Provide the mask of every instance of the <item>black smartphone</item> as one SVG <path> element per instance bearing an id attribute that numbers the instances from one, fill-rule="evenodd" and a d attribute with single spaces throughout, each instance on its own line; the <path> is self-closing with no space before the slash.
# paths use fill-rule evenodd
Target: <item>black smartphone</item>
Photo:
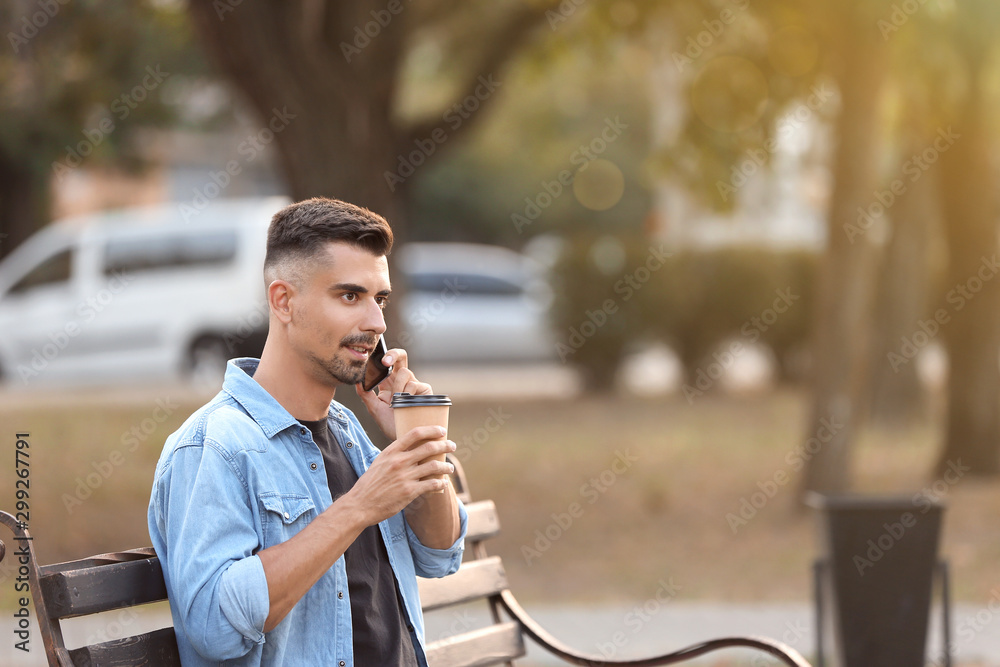
<path id="1" fill-rule="evenodd" d="M 387 347 L 383 336 L 380 336 L 374 349 L 367 360 L 365 371 L 365 377 L 362 386 L 365 391 L 371 391 L 390 374 L 392 367 L 383 365 L 382 361 L 387 351 Z"/>

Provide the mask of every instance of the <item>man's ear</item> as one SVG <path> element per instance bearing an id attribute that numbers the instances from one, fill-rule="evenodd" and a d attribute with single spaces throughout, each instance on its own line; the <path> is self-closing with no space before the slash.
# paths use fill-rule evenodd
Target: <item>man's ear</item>
<path id="1" fill-rule="evenodd" d="M 294 295 L 295 291 L 295 286 L 286 281 L 278 279 L 270 283 L 267 290 L 267 296 L 269 308 L 272 314 L 280 321 L 286 324 L 291 321 L 291 299 Z"/>

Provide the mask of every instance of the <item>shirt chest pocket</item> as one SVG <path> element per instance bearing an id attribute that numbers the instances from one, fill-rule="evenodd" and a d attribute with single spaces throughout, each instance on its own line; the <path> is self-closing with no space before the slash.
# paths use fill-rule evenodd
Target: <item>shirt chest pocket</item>
<path id="1" fill-rule="evenodd" d="M 285 494 L 274 492 L 263 492 L 258 494 L 258 499 L 260 503 L 265 548 L 284 542 L 299 532 L 315 518 L 316 514 L 315 505 L 312 499 L 307 496 L 299 494 Z"/>

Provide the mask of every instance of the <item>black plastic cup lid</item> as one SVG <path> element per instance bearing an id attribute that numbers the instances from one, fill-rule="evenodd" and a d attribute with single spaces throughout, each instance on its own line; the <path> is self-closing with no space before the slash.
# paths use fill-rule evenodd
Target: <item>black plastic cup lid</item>
<path id="1" fill-rule="evenodd" d="M 438 394 L 429 394 L 415 395 L 404 392 L 398 392 L 393 394 L 391 405 L 392 408 L 403 407 L 434 406 L 450 406 L 452 403 L 448 395 Z"/>

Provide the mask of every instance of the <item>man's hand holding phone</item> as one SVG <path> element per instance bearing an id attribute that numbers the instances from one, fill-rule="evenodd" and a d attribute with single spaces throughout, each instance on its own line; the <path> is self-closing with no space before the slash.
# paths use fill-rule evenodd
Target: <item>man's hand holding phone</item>
<path id="1" fill-rule="evenodd" d="M 413 394 L 429 394 L 434 392 L 430 385 L 418 381 L 413 373 L 408 368 L 407 352 L 400 348 L 387 349 L 383 337 L 381 337 L 368 361 L 365 381 L 356 385 L 356 390 L 368 410 L 385 435 L 391 440 L 396 440 L 396 435 L 393 411 L 390 405 L 393 393 L 402 392 Z M 369 377 L 376 378 L 381 375 L 382 379 L 369 383 Z"/>
<path id="2" fill-rule="evenodd" d="M 391 373 L 392 369 L 391 365 L 384 364 L 383 361 L 387 353 L 387 347 L 383 336 L 380 336 L 373 351 L 368 358 L 365 369 L 365 376 L 362 385 L 363 389 L 367 392 L 371 391 L 378 385 Z"/>

